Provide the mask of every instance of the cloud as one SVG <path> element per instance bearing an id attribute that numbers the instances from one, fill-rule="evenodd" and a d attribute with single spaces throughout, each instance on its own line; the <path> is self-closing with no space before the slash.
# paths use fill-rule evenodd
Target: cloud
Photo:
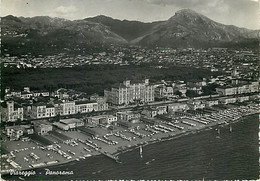
<path id="1" fill-rule="evenodd" d="M 62 6 L 60 6 L 54 9 L 54 13 L 62 15 L 70 14 L 76 12 L 77 10 L 77 8 L 73 6 L 66 6 L 68 7 Z"/>
<path id="2" fill-rule="evenodd" d="M 151 4 L 163 6 L 168 5 L 174 5 L 178 7 L 184 8 L 197 6 L 197 5 L 206 4 L 210 1 L 208 0 L 143 0 L 147 2 L 147 3 L 151 3 Z M 211 2 L 214 1 L 218 1 L 216 0 L 210 0 Z"/>
<path id="3" fill-rule="evenodd" d="M 59 17 L 67 19 L 74 19 L 78 11 L 78 10 L 74 5 L 68 6 L 60 5 L 62 6 L 54 7 L 54 9 L 51 9 L 45 12 L 50 16 L 53 17 Z"/>

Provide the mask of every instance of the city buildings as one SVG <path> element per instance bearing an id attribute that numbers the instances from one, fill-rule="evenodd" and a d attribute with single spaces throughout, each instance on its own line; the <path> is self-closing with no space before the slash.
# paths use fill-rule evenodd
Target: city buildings
<path id="1" fill-rule="evenodd" d="M 5 127 L 5 133 L 10 140 L 19 140 L 21 136 L 25 135 L 29 135 L 34 133 L 34 129 L 29 125 L 16 125 L 12 126 L 9 126 Z"/>
<path id="2" fill-rule="evenodd" d="M 225 86 L 218 87 L 216 88 L 216 92 L 221 96 L 226 96 L 239 94 L 248 93 L 254 93 L 259 91 L 259 82 L 255 81 L 252 81 L 254 82 L 244 84 L 236 85 L 238 84 Z"/>

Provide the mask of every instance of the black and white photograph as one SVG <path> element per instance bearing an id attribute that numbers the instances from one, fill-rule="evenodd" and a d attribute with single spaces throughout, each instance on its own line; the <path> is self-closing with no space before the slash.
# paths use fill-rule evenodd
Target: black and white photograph
<path id="1" fill-rule="evenodd" d="M 259 180 L 260 162 L 259 56 L 260 44 L 260 3 L 256 0 L 0 0 L 1 89 L 0 134 L 1 149 L 0 180 L 6 181 L 39 180 L 53 181 L 58 180 L 70 181 L 97 180 L 237 180 Z"/>

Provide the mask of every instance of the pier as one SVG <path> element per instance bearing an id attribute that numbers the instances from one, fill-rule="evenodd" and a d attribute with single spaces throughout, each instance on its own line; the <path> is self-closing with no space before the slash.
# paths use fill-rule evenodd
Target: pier
<path id="1" fill-rule="evenodd" d="M 113 160 L 120 163 L 118 156 L 114 156 L 110 154 L 103 151 L 99 151 L 100 153 Z"/>

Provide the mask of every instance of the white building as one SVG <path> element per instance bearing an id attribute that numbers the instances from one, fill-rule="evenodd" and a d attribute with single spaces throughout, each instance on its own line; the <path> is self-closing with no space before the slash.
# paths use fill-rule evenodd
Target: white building
<path id="1" fill-rule="evenodd" d="M 14 122 L 18 119 L 23 120 L 23 110 L 22 106 L 19 105 L 14 103 L 14 101 L 7 101 L 7 111 L 6 115 L 7 117 L 6 121 L 9 122 Z"/>
<path id="2" fill-rule="evenodd" d="M 95 116 L 87 118 L 88 122 L 88 123 L 101 124 L 111 124 L 115 122 L 117 122 L 117 117 L 113 115 L 98 115 L 100 116 Z"/>
<path id="3" fill-rule="evenodd" d="M 127 122 L 132 119 L 140 119 L 140 114 L 138 113 L 136 113 L 132 111 L 125 111 L 123 112 L 117 112 L 116 114 L 118 122 L 119 121 L 123 121 Z"/>
<path id="4" fill-rule="evenodd" d="M 72 118 L 70 119 L 62 119 L 61 118 L 60 123 L 67 125 L 69 125 L 67 126 L 71 129 L 79 127 L 84 126 L 84 122 L 79 120 L 80 119 Z"/>
<path id="5" fill-rule="evenodd" d="M 40 103 L 33 104 L 32 107 L 31 113 L 32 117 L 37 119 L 42 118 L 54 117 L 56 115 L 55 110 L 55 109 L 54 105 L 48 104 L 47 105 L 44 103 L 40 102 Z"/>
<path id="6" fill-rule="evenodd" d="M 130 80 L 125 81 L 116 88 L 112 88 L 111 91 L 104 91 L 104 94 L 108 102 L 113 104 L 115 105 L 128 104 L 136 102 L 153 102 L 154 100 L 154 87 L 150 85 L 149 84 L 149 79 L 145 79 L 145 82 L 143 83 L 130 84 Z"/>
<path id="7" fill-rule="evenodd" d="M 188 110 L 189 108 L 187 104 L 181 103 L 172 103 L 174 104 L 169 104 L 168 107 L 168 112 L 172 113 L 175 112 L 182 111 L 180 112 L 184 111 L 184 112 Z"/>
<path id="8" fill-rule="evenodd" d="M 94 111 L 98 111 L 98 104 L 97 102 L 89 101 L 79 101 L 75 103 L 75 113 L 85 113 Z"/>

